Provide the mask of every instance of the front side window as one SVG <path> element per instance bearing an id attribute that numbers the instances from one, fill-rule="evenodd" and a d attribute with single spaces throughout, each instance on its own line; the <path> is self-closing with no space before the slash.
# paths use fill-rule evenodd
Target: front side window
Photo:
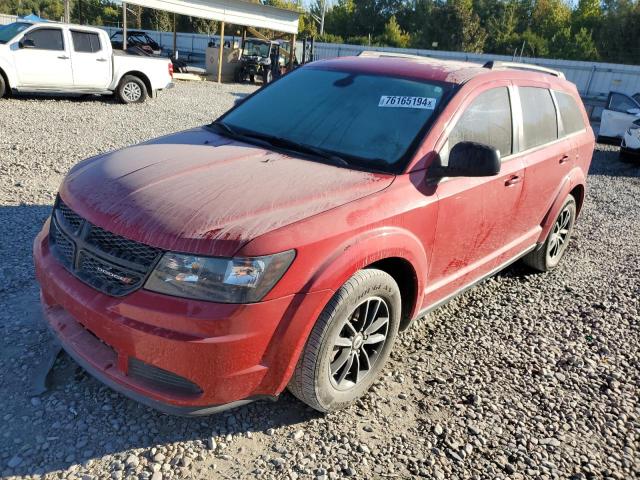
<path id="1" fill-rule="evenodd" d="M 64 47 L 63 34 L 61 29 L 53 28 L 39 28 L 41 29 L 34 30 L 26 34 L 22 41 L 26 43 L 28 39 L 33 43 L 31 48 L 43 50 L 64 51 Z"/>
<path id="2" fill-rule="evenodd" d="M 497 149 L 502 157 L 512 154 L 512 118 L 509 94 L 507 87 L 500 87 L 483 92 L 467 107 L 449 136 L 447 144 L 444 150 L 440 155 L 442 164 L 447 165 L 448 151 L 458 143 L 465 141 L 477 142 Z"/>
<path id="3" fill-rule="evenodd" d="M 99 35 L 97 33 L 77 31 L 71 31 L 74 48 L 74 51 L 84 53 L 93 53 L 97 52 L 101 50 Z"/>
<path id="4" fill-rule="evenodd" d="M 245 101 L 216 122 L 247 135 L 259 135 L 274 142 L 294 142 L 307 149 L 311 148 L 339 156 L 354 168 L 395 173 L 402 171 L 410 154 L 416 147 L 443 98 L 447 84 L 375 74 L 354 73 L 310 67 L 297 69 Z"/>
<path id="5" fill-rule="evenodd" d="M 626 95 L 617 93 L 612 93 L 610 99 L 609 105 L 609 109 L 618 112 L 627 113 L 629 109 L 635 109 L 639 108 L 638 104 L 631 98 Z"/>
<path id="6" fill-rule="evenodd" d="M 562 122 L 564 134 L 567 135 L 584 129 L 585 127 L 582 114 L 580 109 L 574 98 L 570 95 L 566 93 L 556 91 L 555 93 Z"/>
<path id="7" fill-rule="evenodd" d="M 557 119 L 555 107 L 549 90 L 544 88 L 532 87 L 519 87 L 519 91 L 522 111 L 523 129 L 523 144 L 520 149 L 522 151 L 557 140 L 558 136 Z"/>

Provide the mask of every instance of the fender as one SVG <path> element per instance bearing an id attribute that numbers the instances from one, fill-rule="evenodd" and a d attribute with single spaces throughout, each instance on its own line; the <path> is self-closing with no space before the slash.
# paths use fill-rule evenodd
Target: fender
<path id="1" fill-rule="evenodd" d="M 0 69 L 4 74 L 8 82 L 7 89 L 9 92 L 17 87 L 17 79 L 13 67 L 7 58 L 0 57 Z"/>
<path id="2" fill-rule="evenodd" d="M 416 279 L 416 299 L 410 313 L 412 319 L 419 309 L 422 296 L 418 293 L 424 290 L 424 280 L 427 270 L 427 261 L 424 249 L 417 237 L 410 232 L 400 227 L 383 227 L 378 229 L 366 231 L 341 245 L 313 272 L 302 290 L 306 294 L 293 303 L 274 335 L 262 363 L 269 366 L 269 374 L 263 383 L 265 387 L 277 378 L 280 382 L 274 389 L 278 393 L 284 390 L 290 379 L 316 320 L 337 289 L 343 284 L 357 271 L 377 261 L 388 258 L 401 258 L 411 265 L 414 270 Z"/>
<path id="3" fill-rule="evenodd" d="M 585 176 L 582 170 L 576 166 L 568 173 L 562 181 L 552 204 L 541 223 L 542 230 L 538 240 L 539 244 L 544 243 L 551 230 L 555 219 L 559 213 L 563 203 L 566 198 L 573 189 L 578 186 L 585 188 L 586 182 Z M 579 205 L 582 199 L 576 199 Z"/>

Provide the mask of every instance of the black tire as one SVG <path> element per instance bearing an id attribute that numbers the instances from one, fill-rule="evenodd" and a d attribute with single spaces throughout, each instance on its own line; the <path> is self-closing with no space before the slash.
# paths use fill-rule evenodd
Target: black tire
<path id="1" fill-rule="evenodd" d="M 118 87 L 117 92 L 118 99 L 125 104 L 138 103 L 142 103 L 148 98 L 148 93 L 144 82 L 138 77 L 131 75 L 125 75 L 122 79 Z"/>
<path id="2" fill-rule="evenodd" d="M 2 74 L 0 72 L 0 98 L 4 98 L 7 94 L 7 87 L 6 83 Z"/>
<path id="3" fill-rule="evenodd" d="M 574 228 L 577 210 L 575 198 L 571 195 L 568 195 L 563 204 L 544 243 L 533 251 L 528 254 L 523 258 L 523 262 L 530 267 L 541 272 L 546 272 L 555 269 L 559 264 L 565 253 Z M 565 229 L 567 233 L 562 233 Z"/>
<path id="4" fill-rule="evenodd" d="M 252 84 L 256 83 L 255 82 L 255 76 L 252 74 L 250 74 L 249 77 L 249 82 Z"/>
<path id="5" fill-rule="evenodd" d="M 337 291 L 320 315 L 310 334 L 288 387 L 291 393 L 304 403 L 321 412 L 338 410 L 346 407 L 363 395 L 378 377 L 389 355 L 398 331 L 401 315 L 401 295 L 397 284 L 388 273 L 375 269 L 365 269 L 357 272 Z M 334 373 L 330 368 L 339 364 L 346 352 L 346 360 L 342 360 L 343 368 L 337 367 Z M 361 372 L 359 368 L 367 366 L 367 371 Z M 352 342 L 349 346 L 344 346 L 344 341 Z M 388 320 L 384 324 L 386 312 Z M 341 346 L 335 344 L 340 340 Z M 383 340 L 375 341 L 382 336 Z"/>
<path id="6" fill-rule="evenodd" d="M 271 83 L 271 82 L 273 79 L 273 75 L 271 70 L 269 69 L 263 73 L 263 83 L 266 84 Z"/>

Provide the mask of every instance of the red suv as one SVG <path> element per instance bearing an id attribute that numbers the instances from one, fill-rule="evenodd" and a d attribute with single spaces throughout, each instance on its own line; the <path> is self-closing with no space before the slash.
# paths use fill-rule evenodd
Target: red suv
<path id="1" fill-rule="evenodd" d="M 73 167 L 62 184 L 52 214 L 35 241 L 34 254 L 46 319 L 67 352 L 94 377 L 128 396 L 166 412 L 195 415 L 211 413 L 259 398 L 274 398 L 286 388 L 317 411 L 341 409 L 363 394 L 380 374 L 398 333 L 420 316 L 520 258 L 540 272 L 556 268 L 565 251 L 585 195 L 585 184 L 595 140 L 576 88 L 559 73 L 520 65 L 454 63 L 417 58 L 355 57 L 311 63 L 258 90 L 211 124 L 89 159 Z"/>

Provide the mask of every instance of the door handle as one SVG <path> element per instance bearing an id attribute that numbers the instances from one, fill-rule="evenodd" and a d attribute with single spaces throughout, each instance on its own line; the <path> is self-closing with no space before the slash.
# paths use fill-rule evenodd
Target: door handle
<path id="1" fill-rule="evenodd" d="M 560 158 L 559 163 L 559 164 L 563 164 L 567 162 L 568 162 L 570 157 L 568 155 L 564 155 Z"/>
<path id="2" fill-rule="evenodd" d="M 519 183 L 523 180 L 522 179 L 521 177 L 517 175 L 514 175 L 511 177 L 506 181 L 505 182 L 505 186 L 511 186 Z"/>
<path id="3" fill-rule="evenodd" d="M 62 55 L 57 57 L 58 59 L 62 59 L 65 60 L 70 58 L 70 57 L 65 55 Z"/>
<path id="4" fill-rule="evenodd" d="M 98 62 L 105 62 L 108 60 L 104 58 L 99 58 L 95 60 Z"/>

